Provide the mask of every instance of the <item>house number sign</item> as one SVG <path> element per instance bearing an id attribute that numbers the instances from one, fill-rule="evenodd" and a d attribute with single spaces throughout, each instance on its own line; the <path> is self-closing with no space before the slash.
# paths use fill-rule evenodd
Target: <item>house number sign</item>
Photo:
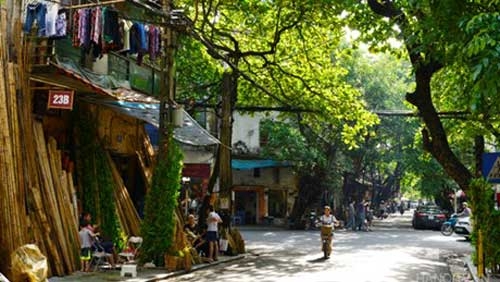
<path id="1" fill-rule="evenodd" d="M 55 109 L 67 109 L 71 110 L 73 107 L 73 103 L 74 91 L 72 90 L 51 90 L 49 91 L 48 102 L 48 108 Z"/>

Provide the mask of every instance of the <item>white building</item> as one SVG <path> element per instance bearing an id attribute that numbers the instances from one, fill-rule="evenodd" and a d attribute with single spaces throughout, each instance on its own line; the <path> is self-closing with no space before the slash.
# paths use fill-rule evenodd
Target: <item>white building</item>
<path id="1" fill-rule="evenodd" d="M 297 185 L 296 176 L 290 163 L 266 159 L 259 157 L 261 140 L 260 135 L 260 121 L 267 116 L 262 113 L 256 113 L 252 115 L 234 112 L 232 143 L 233 152 L 232 156 L 233 208 L 234 220 L 236 224 L 250 224 L 271 223 L 277 225 L 283 225 L 292 209 L 297 191 Z"/>

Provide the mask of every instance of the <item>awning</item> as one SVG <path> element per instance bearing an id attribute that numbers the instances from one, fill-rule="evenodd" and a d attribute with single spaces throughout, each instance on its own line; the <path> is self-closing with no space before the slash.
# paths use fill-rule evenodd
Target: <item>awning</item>
<path id="1" fill-rule="evenodd" d="M 118 81 L 111 76 L 98 74 L 90 71 L 81 67 L 70 59 L 63 58 L 59 58 L 56 63 L 53 62 L 48 66 L 38 70 L 30 75 L 30 79 L 36 81 L 67 88 L 71 88 L 86 93 L 85 95 L 77 95 L 78 100 L 109 107 L 121 113 L 144 121 L 158 128 L 159 126 L 159 100 L 155 98 L 134 90 L 126 88 L 126 81 Z M 213 136 L 205 129 L 201 126 L 183 109 L 183 125 L 174 129 L 174 138 L 178 141 L 182 143 L 194 146 L 199 146 L 214 145 L 221 142 Z"/>
<path id="2" fill-rule="evenodd" d="M 148 103 L 159 103 L 159 100 L 155 98 L 134 90 L 129 89 L 126 81 L 118 81 L 111 76 L 94 73 L 80 66 L 70 59 L 61 57 L 56 59 L 56 62 L 51 62 L 47 67 L 37 67 L 36 71 L 30 73 L 30 80 L 37 81 L 57 86 L 68 88 L 72 88 L 78 91 L 89 93 L 95 93 L 99 95 L 92 95 L 97 99 L 104 99 L 110 101 L 122 100 L 124 101 Z"/>
<path id="3" fill-rule="evenodd" d="M 182 143 L 194 146 L 203 146 L 219 144 L 219 140 L 213 136 L 205 129 L 201 126 L 182 108 L 183 116 L 183 121 L 181 126 L 174 129 L 174 138 L 178 141 Z M 122 101 L 94 101 L 94 103 L 101 104 L 112 108 L 117 111 L 144 121 L 158 128 L 159 126 L 159 104 L 153 104 Z"/>
<path id="4" fill-rule="evenodd" d="M 286 167 L 291 166 L 293 165 L 289 162 L 283 161 L 277 161 L 269 159 L 259 160 L 249 160 L 237 159 L 233 159 L 231 162 L 231 166 L 233 169 L 242 170 L 249 170 L 257 168 L 281 167 Z"/>

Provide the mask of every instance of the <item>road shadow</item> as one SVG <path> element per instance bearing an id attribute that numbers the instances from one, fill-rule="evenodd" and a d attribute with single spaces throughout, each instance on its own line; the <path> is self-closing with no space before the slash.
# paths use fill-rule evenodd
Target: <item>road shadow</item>
<path id="1" fill-rule="evenodd" d="M 328 260 L 330 259 L 328 259 L 323 256 L 315 259 L 309 260 L 307 260 L 307 262 L 312 263 L 322 263 Z"/>

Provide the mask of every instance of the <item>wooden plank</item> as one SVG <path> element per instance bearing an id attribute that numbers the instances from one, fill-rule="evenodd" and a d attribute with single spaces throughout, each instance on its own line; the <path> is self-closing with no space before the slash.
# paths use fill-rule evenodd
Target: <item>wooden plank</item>
<path id="1" fill-rule="evenodd" d="M 50 191 L 54 185 L 51 172 L 49 165 L 48 154 L 46 147 L 42 124 L 38 122 L 33 123 L 34 130 L 33 128 L 37 149 L 37 155 L 41 187 L 40 191 L 44 199 L 45 199 L 44 204 L 45 211 L 48 216 L 51 227 L 52 234 L 51 235 L 56 242 L 60 242 L 64 237 L 62 234 L 62 226 L 59 220 L 54 215 L 58 213 L 54 196 Z M 65 274 L 63 266 L 64 262 L 64 258 L 53 262 L 57 271 L 56 275 L 63 275 Z M 56 245 L 58 252 L 61 256 L 65 256 L 64 250 L 60 245 Z"/>
<path id="2" fill-rule="evenodd" d="M 57 232 L 60 238 L 59 243 L 64 254 L 63 258 L 67 269 L 69 273 L 74 272 L 74 264 L 72 261 L 73 253 L 68 243 L 69 239 L 66 232 L 64 232 L 69 224 L 64 216 L 65 212 L 64 203 L 64 199 L 62 196 L 63 187 L 61 158 L 60 151 L 58 151 L 56 141 L 53 137 L 49 137 L 47 145 L 48 160 L 49 168 L 51 172 L 53 185 L 52 187 L 48 187 L 47 191 L 54 202 L 54 216 L 57 222 Z"/>
<path id="3" fill-rule="evenodd" d="M 136 209 L 126 188 L 116 166 L 109 153 L 110 152 L 106 152 L 106 156 L 109 164 L 111 168 L 112 173 L 115 184 L 115 198 L 119 212 L 120 220 L 126 232 L 130 235 L 139 236 L 140 232 L 140 219 Z"/>

